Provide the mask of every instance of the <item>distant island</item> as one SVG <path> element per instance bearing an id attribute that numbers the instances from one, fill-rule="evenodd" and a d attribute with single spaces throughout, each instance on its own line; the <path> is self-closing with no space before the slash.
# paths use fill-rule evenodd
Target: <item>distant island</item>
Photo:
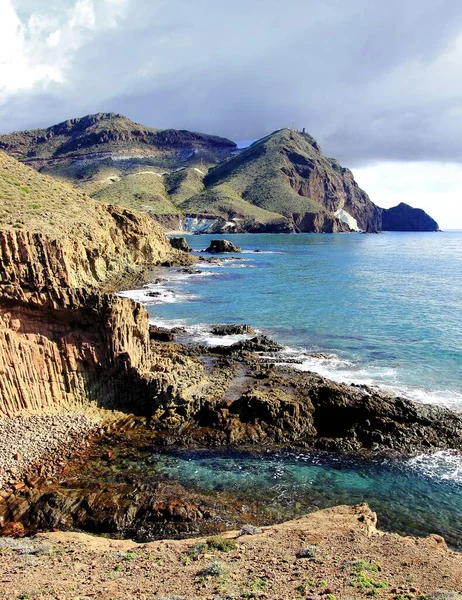
<path id="1" fill-rule="evenodd" d="M 0 135 L 0 149 L 42 173 L 77 186 L 96 200 L 146 212 L 169 230 L 180 230 L 198 233 L 324 232 L 438 231 L 438 223 L 422 210 L 403 203 L 389 209 L 379 208 L 357 184 L 350 170 L 341 166 L 337 160 L 325 156 L 316 140 L 304 131 L 280 129 L 257 141 L 241 152 L 233 141 L 217 136 L 174 129 L 160 130 L 137 124 L 122 115 L 113 113 L 99 113 L 67 121 L 47 128 Z"/>

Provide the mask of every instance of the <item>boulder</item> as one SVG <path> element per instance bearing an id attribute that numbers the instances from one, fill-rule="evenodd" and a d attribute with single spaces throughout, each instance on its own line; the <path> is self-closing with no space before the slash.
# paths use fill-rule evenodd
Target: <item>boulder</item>
<path id="1" fill-rule="evenodd" d="M 283 349 L 283 346 L 275 342 L 265 335 L 259 335 L 253 338 L 237 342 L 229 346 L 217 346 L 212 349 L 214 353 L 227 356 L 240 355 L 243 353 L 264 352 L 277 352 Z"/>
<path id="2" fill-rule="evenodd" d="M 174 238 L 170 238 L 170 245 L 175 249 L 180 250 L 186 252 L 191 252 L 191 249 L 188 244 L 185 238 L 183 237 L 172 237 Z"/>
<path id="3" fill-rule="evenodd" d="M 228 240 L 215 239 L 217 240 L 211 240 L 209 247 L 204 251 L 211 253 L 240 253 L 241 249 Z"/>
<path id="4" fill-rule="evenodd" d="M 154 325 L 149 325 L 149 336 L 151 340 L 163 342 L 167 342 L 174 341 L 175 337 L 174 332 L 166 328 L 158 327 Z"/>

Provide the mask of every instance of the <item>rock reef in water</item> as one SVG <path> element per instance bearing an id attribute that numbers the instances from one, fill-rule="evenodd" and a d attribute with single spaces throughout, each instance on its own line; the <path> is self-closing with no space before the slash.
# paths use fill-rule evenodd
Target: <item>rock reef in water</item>
<path id="1" fill-rule="evenodd" d="M 173 237 L 168 240 L 173 248 L 186 252 L 191 252 L 191 249 L 188 244 L 185 238 L 183 237 Z"/>
<path id="2" fill-rule="evenodd" d="M 213 239 L 210 243 L 205 252 L 217 254 L 215 253 L 240 253 L 241 249 L 237 246 L 228 240 L 224 239 Z"/>

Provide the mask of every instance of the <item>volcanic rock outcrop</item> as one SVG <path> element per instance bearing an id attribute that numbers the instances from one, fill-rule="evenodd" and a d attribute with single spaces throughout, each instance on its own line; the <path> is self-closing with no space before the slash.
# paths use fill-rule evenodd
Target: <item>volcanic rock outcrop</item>
<path id="1" fill-rule="evenodd" d="M 421 231 L 434 232 L 439 230 L 438 223 L 426 213 L 422 209 L 414 208 L 405 203 L 401 203 L 395 207 L 382 210 L 382 231 Z"/>
<path id="2" fill-rule="evenodd" d="M 131 389 L 136 388 L 137 375 L 150 366 L 149 358 L 150 350 L 147 313 L 143 308 L 130 300 L 120 298 L 109 293 L 142 276 L 145 270 L 164 262 L 189 263 L 187 255 L 172 248 L 159 227 L 149 217 L 121 208 L 96 203 L 83 194 L 38 173 L 0 152 L 0 195 L 3 199 L 0 222 L 0 414 L 11 415 L 94 401 L 103 406 L 130 403 Z M 127 376 L 133 381 L 130 389 L 123 386 Z"/>

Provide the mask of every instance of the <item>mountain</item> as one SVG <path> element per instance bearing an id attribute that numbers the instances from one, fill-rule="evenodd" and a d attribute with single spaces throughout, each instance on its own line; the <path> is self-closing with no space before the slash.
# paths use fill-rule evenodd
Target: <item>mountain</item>
<path id="1" fill-rule="evenodd" d="M 65 121 L 47 128 L 0 135 L 0 148 L 18 159 L 40 167 L 54 162 L 58 164 L 68 158 L 102 158 L 107 155 L 123 161 L 131 158 L 152 160 L 157 165 L 163 164 L 176 167 L 187 162 L 198 162 L 202 159 L 212 163 L 223 159 L 238 147 L 234 142 L 217 136 L 172 129 L 162 130 L 147 127 L 134 122 L 122 115 L 114 113 L 99 113 Z"/>
<path id="2" fill-rule="evenodd" d="M 181 130 L 159 130 L 135 123 L 123 115 L 112 113 L 100 113 L 66 121 L 48 128 L 0 135 L 0 149 L 41 172 L 76 185 L 84 191 L 103 201 L 118 202 L 133 209 L 137 208 L 155 214 L 177 214 L 178 210 L 167 200 L 168 196 L 163 177 L 176 169 L 215 164 L 230 156 L 236 149 L 236 144 L 226 138 Z M 120 182 L 128 176 L 128 181 Z"/>
<path id="3" fill-rule="evenodd" d="M 395 207 L 388 209 L 383 209 L 382 214 L 382 231 L 427 231 L 431 232 L 438 231 L 439 227 L 437 222 L 421 209 L 414 208 L 404 203 L 401 203 Z"/>
<path id="4" fill-rule="evenodd" d="M 0 148 L 43 173 L 47 173 L 60 180 L 70 182 L 100 201 L 118 204 L 148 213 L 169 229 L 186 229 L 199 232 L 239 231 L 262 232 L 344 232 L 358 230 L 372 232 L 388 229 L 418 230 L 437 229 L 438 225 L 422 211 L 378 208 L 357 184 L 351 172 L 323 154 L 316 140 L 306 133 L 288 129 L 278 130 L 239 152 L 235 143 L 225 138 L 187 131 L 159 130 L 134 123 L 122 115 L 111 113 L 100 113 L 67 121 L 45 129 L 0 135 Z"/>
<path id="5" fill-rule="evenodd" d="M 370 200 L 366 193 L 359 188 L 349 170 L 344 168 L 335 160 L 324 156 L 317 142 L 308 134 L 288 129 L 282 129 L 254 143 L 244 151 L 211 169 L 204 178 L 205 191 L 180 204 L 184 211 L 204 212 L 205 208 L 210 212 L 228 218 L 243 218 L 254 215 L 246 211 L 249 205 L 265 211 L 260 218 L 263 222 L 283 217 L 293 229 L 303 231 L 348 231 L 353 228 L 368 231 L 378 231 L 381 224 L 381 211 Z"/>

